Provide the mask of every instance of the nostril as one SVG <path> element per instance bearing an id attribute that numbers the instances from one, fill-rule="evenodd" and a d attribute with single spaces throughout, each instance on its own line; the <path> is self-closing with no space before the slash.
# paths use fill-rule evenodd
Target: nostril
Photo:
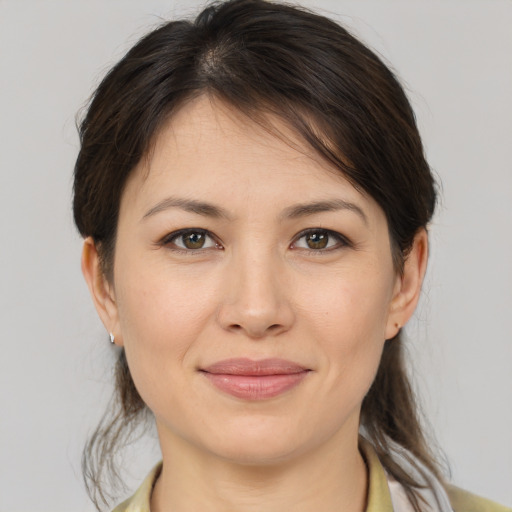
<path id="1" fill-rule="evenodd" d="M 283 327 L 281 324 L 276 323 L 269 326 L 265 328 L 260 328 L 253 326 L 244 326 L 240 324 L 230 324 L 228 328 L 231 332 L 240 332 L 242 331 L 252 338 L 261 338 L 270 335 L 274 335 L 278 334 Z"/>

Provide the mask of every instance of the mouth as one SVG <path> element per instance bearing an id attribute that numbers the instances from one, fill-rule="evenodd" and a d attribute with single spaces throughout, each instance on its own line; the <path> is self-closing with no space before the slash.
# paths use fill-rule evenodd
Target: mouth
<path id="1" fill-rule="evenodd" d="M 311 370 L 300 365 L 284 359 L 275 359 L 253 360 L 245 358 L 237 358 L 217 362 L 199 370 L 213 386 L 220 391 L 240 399 L 254 401 L 269 399 L 282 394 L 298 386 Z"/>

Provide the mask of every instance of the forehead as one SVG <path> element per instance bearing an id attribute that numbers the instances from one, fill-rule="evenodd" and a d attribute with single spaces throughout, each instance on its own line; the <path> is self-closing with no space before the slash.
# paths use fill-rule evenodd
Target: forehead
<path id="1" fill-rule="evenodd" d="M 332 173 L 334 169 L 303 140 L 301 136 L 282 120 L 275 115 L 255 112 L 252 117 L 229 105 L 214 96 L 201 95 L 182 106 L 157 133 L 151 157 L 158 153 L 162 157 L 167 147 L 167 157 L 172 152 L 173 159 L 184 157 L 197 159 L 213 157 L 220 160 L 224 159 L 230 161 L 235 157 L 251 162 L 254 158 L 260 159 L 263 154 L 268 157 L 267 165 L 273 159 L 277 165 L 281 159 L 290 161 L 290 167 L 295 163 L 314 164 L 319 168 Z M 335 176 L 340 172 L 334 171 Z"/>
<path id="2" fill-rule="evenodd" d="M 254 122 L 249 117 L 220 101 L 204 95 L 192 100 L 175 113 L 159 131 L 150 152 L 130 176 L 121 205 L 151 207 L 149 203 L 170 194 L 217 202 L 235 208 L 239 202 L 243 206 L 261 201 L 275 205 L 284 205 L 289 202 L 320 200 L 335 193 L 340 194 L 347 200 L 357 199 L 369 203 L 373 202 L 354 188 L 338 169 L 333 168 L 281 120 L 275 117 L 265 119 L 265 123 Z"/>

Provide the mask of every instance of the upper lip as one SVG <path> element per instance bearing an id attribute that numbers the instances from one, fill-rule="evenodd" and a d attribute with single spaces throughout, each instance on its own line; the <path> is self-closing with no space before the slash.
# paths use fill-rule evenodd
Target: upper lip
<path id="1" fill-rule="evenodd" d="M 231 358 L 233 359 L 222 360 L 201 369 L 201 371 L 213 374 L 253 376 L 283 375 L 300 373 L 309 370 L 301 365 L 288 360 L 276 358 L 271 358 L 258 360 L 254 360 L 247 358 Z"/>

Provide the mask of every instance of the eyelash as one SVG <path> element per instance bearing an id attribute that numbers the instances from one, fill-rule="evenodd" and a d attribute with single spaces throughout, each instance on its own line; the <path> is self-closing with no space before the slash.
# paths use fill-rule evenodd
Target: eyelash
<path id="1" fill-rule="evenodd" d="M 213 248 L 222 250 L 223 246 L 213 234 L 206 230 L 201 228 L 186 228 L 170 233 L 160 240 L 159 245 L 167 247 L 171 250 L 182 253 L 191 254 L 196 254 Z M 313 254 L 325 253 L 345 247 L 352 247 L 352 243 L 344 236 L 337 232 L 331 230 L 320 228 L 309 228 L 297 234 L 289 247 L 294 250 L 303 250 Z M 331 239 L 336 239 L 335 245 L 331 247 L 313 249 L 304 247 L 297 247 L 298 242 L 309 235 L 316 235 L 327 236 L 327 244 L 329 244 Z M 176 240 L 187 235 L 194 235 L 205 236 L 211 240 L 211 245 L 208 247 L 189 248 L 176 246 Z"/>
<path id="2" fill-rule="evenodd" d="M 309 228 L 299 233 L 294 239 L 290 247 L 296 250 L 304 250 L 309 253 L 318 255 L 318 254 L 332 251 L 346 247 L 352 247 L 352 243 L 344 236 L 337 232 L 331 230 L 320 228 Z M 299 240 L 310 235 L 320 234 L 328 237 L 328 244 L 331 238 L 336 240 L 335 246 L 318 249 L 296 247 Z"/>
<path id="3" fill-rule="evenodd" d="M 182 253 L 191 254 L 198 253 L 212 248 L 223 249 L 222 244 L 207 230 L 200 228 L 186 228 L 170 233 L 160 240 L 159 245 L 168 247 L 171 250 Z M 194 234 L 207 237 L 212 241 L 212 246 L 206 248 L 202 247 L 194 249 L 176 246 L 176 240 L 187 235 L 194 235 Z"/>

